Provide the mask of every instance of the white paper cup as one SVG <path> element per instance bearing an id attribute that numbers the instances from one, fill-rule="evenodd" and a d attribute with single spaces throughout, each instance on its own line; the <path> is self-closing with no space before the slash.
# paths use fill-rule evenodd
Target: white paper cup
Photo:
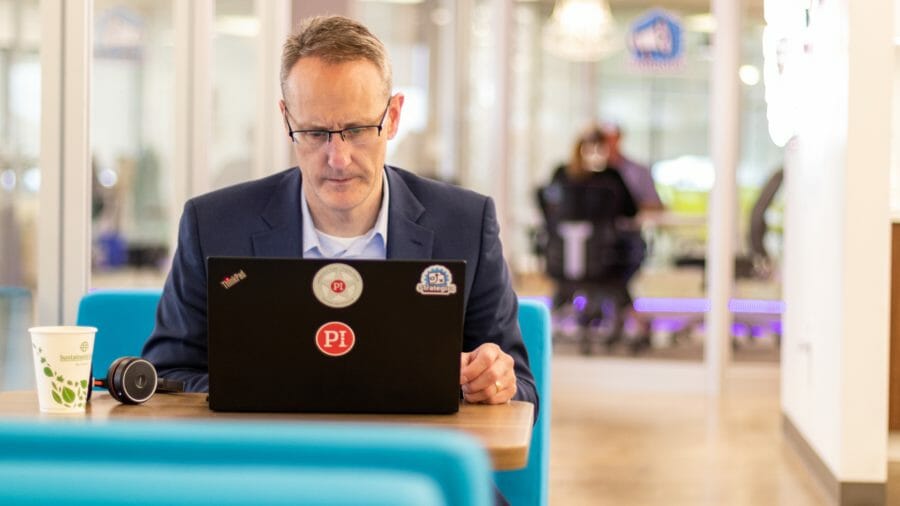
<path id="1" fill-rule="evenodd" d="M 84 413 L 91 370 L 91 362 L 96 328 L 80 326 L 45 326 L 30 328 L 38 398 L 41 411 L 51 413 Z"/>

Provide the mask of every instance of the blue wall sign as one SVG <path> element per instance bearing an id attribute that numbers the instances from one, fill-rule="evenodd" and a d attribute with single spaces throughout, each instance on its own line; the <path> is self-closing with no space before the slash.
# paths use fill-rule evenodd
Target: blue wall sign
<path id="1" fill-rule="evenodd" d="M 627 36 L 627 44 L 632 62 L 642 67 L 655 68 L 665 68 L 675 66 L 681 63 L 684 53 L 684 46 L 682 38 L 683 28 L 679 19 L 673 14 L 661 9 L 654 9 L 639 17 L 632 25 Z"/>

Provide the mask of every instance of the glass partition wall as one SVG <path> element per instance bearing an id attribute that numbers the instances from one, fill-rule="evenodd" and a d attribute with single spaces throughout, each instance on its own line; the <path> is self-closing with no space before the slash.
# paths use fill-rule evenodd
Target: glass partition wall
<path id="1" fill-rule="evenodd" d="M 91 287 L 160 286 L 168 269 L 169 239 L 172 199 L 171 185 L 174 157 L 174 24 L 172 1 L 149 2 L 138 0 L 95 0 L 93 19 L 94 44 L 91 91 L 92 181 L 91 209 L 92 248 Z"/>
<path id="2" fill-rule="evenodd" d="M 614 47 L 598 61 L 571 61 L 546 50 L 543 36 L 555 2 L 511 2 L 508 89 L 499 90 L 500 42 L 503 10 L 490 0 L 451 2 L 432 0 L 412 3 L 356 1 L 350 11 L 384 39 L 395 62 L 397 89 L 413 89 L 410 103 L 413 133 L 394 145 L 388 161 L 424 175 L 435 176 L 506 200 L 500 212 L 506 251 L 520 294 L 550 297 L 554 284 L 545 276 L 543 259 L 535 253 L 535 238 L 543 220 L 536 203 L 535 190 L 548 182 L 555 168 L 567 162 L 578 134 L 591 120 L 616 124 L 621 132 L 621 150 L 629 158 L 649 167 L 666 212 L 641 221 L 647 252 L 641 269 L 629 284 L 636 310 L 628 315 L 624 342 L 631 340 L 634 346 L 615 345 L 610 353 L 701 360 L 705 313 L 708 309 L 705 286 L 707 206 L 714 175 L 709 146 L 711 47 L 715 29 L 707 6 L 682 2 L 661 2 L 682 28 L 683 56 L 675 66 L 649 68 L 636 64 L 625 43 L 632 27 L 650 11 L 611 2 L 616 33 Z M 737 359 L 777 360 L 781 310 L 779 276 L 781 199 L 778 191 L 759 200 L 768 182 L 771 191 L 783 154 L 768 136 L 762 72 L 762 11 L 754 7 L 745 12 L 741 64 L 741 153 L 737 174 L 739 199 L 735 293 L 731 306 L 736 325 L 732 328 Z M 497 106 L 509 94 L 509 176 L 501 189 L 493 149 L 498 141 Z M 577 342 L 579 331 L 563 311 L 556 320 L 558 341 L 564 351 L 568 342 Z M 602 343 L 610 334 L 601 319 L 592 323 L 595 345 Z M 603 346 L 593 346 L 593 352 L 607 352 Z"/>
<path id="3" fill-rule="evenodd" d="M 624 43 L 598 62 L 567 61 L 544 48 L 544 33 L 555 2 L 504 2 L 484 0 L 427 0 L 419 2 L 350 1 L 339 4 L 384 39 L 394 63 L 395 87 L 407 97 L 400 134 L 389 146 L 389 161 L 420 174 L 455 183 L 497 197 L 506 252 L 519 294 L 550 298 L 554 286 L 535 247 L 543 221 L 534 193 L 567 158 L 578 132 L 590 120 L 616 122 L 622 130 L 622 150 L 632 159 L 649 166 L 667 212 L 661 218 L 642 222 L 648 255 L 630 287 L 636 306 L 625 329 L 627 338 L 647 337 L 641 355 L 700 359 L 705 303 L 704 272 L 707 200 L 713 174 L 708 147 L 710 44 L 714 35 L 703 5 L 663 2 L 680 21 L 684 36 L 684 59 L 678 67 L 659 72 L 633 66 Z M 252 96 L 267 90 L 248 77 L 260 72 L 252 49 L 271 43 L 258 13 L 274 4 L 257 0 L 218 0 L 211 2 L 209 69 L 210 84 L 209 135 L 208 163 L 193 166 L 176 152 L 177 119 L 175 70 L 181 54 L 174 19 L 181 4 L 171 1 L 94 0 L 91 104 L 91 286 L 160 286 L 167 271 L 177 217 L 185 198 L 172 182 L 199 171 L 210 184 L 193 190 L 204 191 L 263 174 L 247 161 L 270 136 L 261 139 L 259 106 Z M 37 273 L 36 246 L 40 82 L 38 1 L 0 0 L 0 226 L 3 254 L 0 258 L 0 286 L 24 298 L 2 304 L 26 304 L 27 309 L 0 311 L 0 328 L 30 325 Z M 779 313 L 780 199 L 777 192 L 756 216 L 753 209 L 783 155 L 767 136 L 762 81 L 761 14 L 750 9 L 745 16 L 741 124 L 742 151 L 738 175 L 741 231 L 734 238 L 740 255 L 734 302 L 736 358 L 776 348 Z M 611 2 L 620 42 L 646 11 Z M 561 351 L 577 352 L 566 326 L 566 313 L 558 317 Z M 509 172 L 500 178 L 497 147 L 502 140 Z M 591 329 L 598 345 L 609 329 L 596 320 Z M 752 235 L 751 218 L 762 216 L 763 234 Z M 609 353 L 629 355 L 632 347 L 615 346 Z M 754 256 L 760 244 L 768 252 L 765 258 Z M 606 347 L 594 346 L 594 353 L 607 353 Z M 500 44 L 502 34 L 508 36 L 508 47 Z"/>
<path id="4" fill-rule="evenodd" d="M 33 384 L 30 349 L 27 330 L 33 323 L 37 284 L 37 227 L 39 208 L 38 194 L 41 174 L 39 166 L 41 104 L 40 29 L 40 12 L 38 0 L 0 0 L 0 390 L 26 388 Z"/>

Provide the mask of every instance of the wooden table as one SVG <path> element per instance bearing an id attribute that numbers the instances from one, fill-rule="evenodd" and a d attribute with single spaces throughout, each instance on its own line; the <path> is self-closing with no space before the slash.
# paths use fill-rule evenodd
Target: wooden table
<path id="1" fill-rule="evenodd" d="M 458 413 L 450 415 L 305 414 L 287 413 L 228 413 L 211 411 L 206 401 L 206 394 L 189 393 L 183 394 L 158 394 L 142 405 L 123 405 L 114 400 L 104 391 L 96 391 L 84 414 L 64 415 L 41 413 L 38 405 L 37 394 L 33 391 L 0 392 L 0 417 L 30 417 L 44 419 L 79 417 L 85 416 L 91 420 L 162 419 L 194 419 L 290 421 L 298 421 L 408 424 L 465 431 L 479 440 L 488 452 L 496 470 L 510 470 L 526 466 L 531 438 L 533 411 L 533 404 L 526 402 L 514 401 L 499 405 L 485 405 L 462 403 Z"/>

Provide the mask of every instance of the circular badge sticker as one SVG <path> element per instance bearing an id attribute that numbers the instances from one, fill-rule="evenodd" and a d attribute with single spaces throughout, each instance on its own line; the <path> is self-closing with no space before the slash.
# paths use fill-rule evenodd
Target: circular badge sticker
<path id="1" fill-rule="evenodd" d="M 318 349 L 323 353 L 329 356 L 336 357 L 347 354 L 353 347 L 355 343 L 355 335 L 352 329 L 347 325 L 341 322 L 333 321 L 324 324 L 317 330 L 315 338 Z"/>
<path id="2" fill-rule="evenodd" d="M 321 268 L 314 277 L 312 285 L 314 295 L 322 304 L 334 308 L 343 308 L 355 303 L 361 295 L 363 290 L 363 281 L 358 271 L 349 265 L 340 263 L 332 263 Z"/>

